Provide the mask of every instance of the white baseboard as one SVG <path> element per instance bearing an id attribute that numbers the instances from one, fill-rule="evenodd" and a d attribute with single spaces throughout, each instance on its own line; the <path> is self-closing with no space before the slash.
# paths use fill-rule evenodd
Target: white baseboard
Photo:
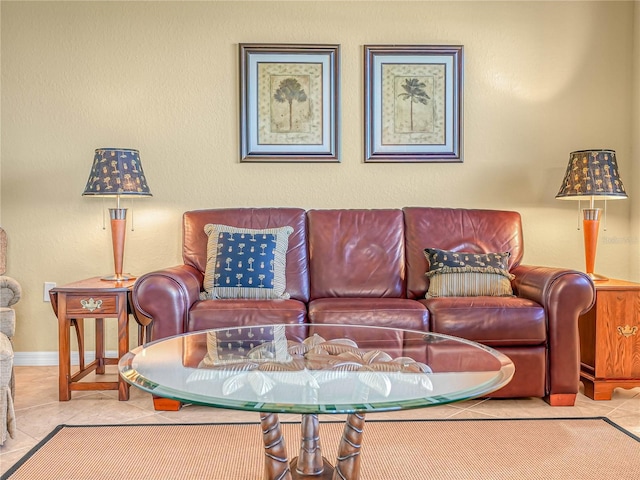
<path id="1" fill-rule="evenodd" d="M 59 356 L 58 351 L 53 351 L 49 352 L 14 352 L 14 366 L 57 366 L 59 362 Z M 95 359 L 95 351 L 90 351 L 85 353 L 85 363 L 89 363 Z M 79 365 L 79 359 L 78 352 L 71 352 L 71 365 Z M 117 351 L 106 351 L 106 356 L 109 357 L 117 358 Z"/>

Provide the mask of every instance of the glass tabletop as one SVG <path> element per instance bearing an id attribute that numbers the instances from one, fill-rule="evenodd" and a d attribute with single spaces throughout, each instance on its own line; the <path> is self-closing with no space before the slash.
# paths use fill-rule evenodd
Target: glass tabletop
<path id="1" fill-rule="evenodd" d="M 185 402 L 239 410 L 281 413 L 345 413 L 383 411 L 417 408 L 459 401 L 485 395 L 506 385 L 514 375 L 514 365 L 508 357 L 493 349 L 477 343 L 446 335 L 393 328 L 347 325 L 278 325 L 245 326 L 196 332 L 167 338 L 135 348 L 119 360 L 119 372 L 127 382 L 155 395 Z"/>

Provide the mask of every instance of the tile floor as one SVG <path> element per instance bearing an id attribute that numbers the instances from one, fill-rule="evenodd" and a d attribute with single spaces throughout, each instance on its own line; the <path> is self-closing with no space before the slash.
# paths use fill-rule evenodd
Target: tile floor
<path id="1" fill-rule="evenodd" d="M 16 394 L 15 405 L 18 431 L 15 439 L 8 439 L 0 449 L 0 475 L 6 471 L 55 427 L 60 424 L 112 424 L 250 422 L 257 421 L 257 413 L 239 412 L 196 406 L 185 406 L 178 412 L 155 412 L 150 395 L 132 387 L 130 401 L 118 402 L 116 391 L 100 391 L 72 392 L 72 401 L 58 402 L 57 367 L 16 367 Z M 543 400 L 534 398 L 507 400 L 476 400 L 443 406 L 409 411 L 371 414 L 367 418 L 385 419 L 394 418 L 515 418 L 582 417 L 605 416 L 640 437 L 640 387 L 630 390 L 616 389 L 611 401 L 594 401 L 580 394 L 574 407 L 550 407 Z M 281 421 L 294 420 L 300 417 L 280 415 Z"/>

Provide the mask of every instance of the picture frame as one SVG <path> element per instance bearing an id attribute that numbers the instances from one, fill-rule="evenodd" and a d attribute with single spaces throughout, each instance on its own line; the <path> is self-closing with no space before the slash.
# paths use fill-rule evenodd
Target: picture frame
<path id="1" fill-rule="evenodd" d="M 340 45 L 280 44 L 245 44 L 239 44 L 240 68 L 240 158 L 242 162 L 340 162 L 339 147 L 339 116 L 340 87 L 339 81 Z"/>
<path id="2" fill-rule="evenodd" d="M 365 162 L 462 162 L 463 138 L 463 46 L 419 45 L 364 45 L 365 67 Z"/>

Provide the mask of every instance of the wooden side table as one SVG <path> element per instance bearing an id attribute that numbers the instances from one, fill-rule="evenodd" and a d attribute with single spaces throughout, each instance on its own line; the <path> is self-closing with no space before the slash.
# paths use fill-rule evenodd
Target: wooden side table
<path id="1" fill-rule="evenodd" d="M 59 401 L 70 401 L 72 390 L 118 390 L 118 400 L 129 400 L 129 385 L 118 375 L 118 381 L 110 381 L 80 382 L 83 378 L 93 371 L 97 374 L 105 374 L 105 365 L 117 365 L 119 358 L 129 351 L 129 313 L 133 313 L 130 305 L 131 293 L 134 280 L 120 282 L 103 281 L 98 276 L 54 288 L 50 292 L 53 310 L 58 319 L 59 357 Z M 105 353 L 104 318 L 118 318 L 118 358 L 106 358 Z M 84 318 L 95 318 L 95 360 L 85 366 Z M 70 348 L 70 330 L 73 325 L 75 329 L 78 343 L 79 371 L 71 375 Z"/>
<path id="2" fill-rule="evenodd" d="M 579 319 L 581 370 L 581 379 L 584 385 L 585 395 L 595 400 L 610 400 L 614 389 L 619 387 L 628 389 L 640 386 L 640 284 L 626 281 L 612 279 L 604 282 L 596 282 L 596 305 Z"/>

